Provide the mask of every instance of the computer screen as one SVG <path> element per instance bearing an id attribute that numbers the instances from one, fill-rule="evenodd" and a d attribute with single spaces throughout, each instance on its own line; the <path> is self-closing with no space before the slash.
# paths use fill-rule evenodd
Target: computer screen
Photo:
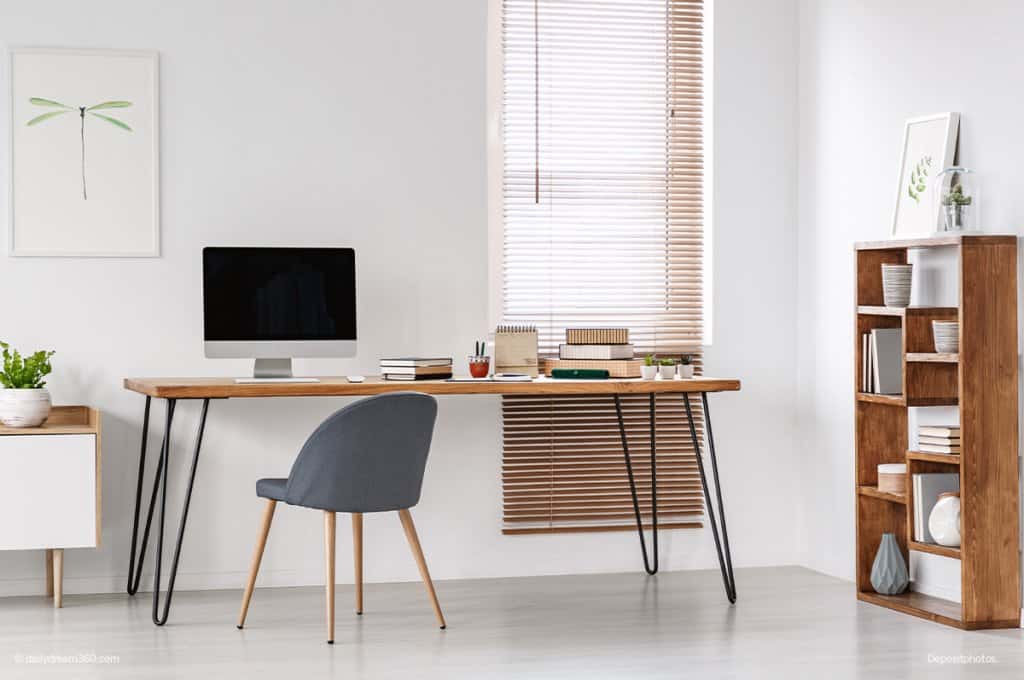
<path id="1" fill-rule="evenodd" d="M 272 248 L 250 247 L 205 247 L 203 253 L 204 336 L 207 342 L 355 341 L 356 336 L 355 256 L 352 248 Z"/>

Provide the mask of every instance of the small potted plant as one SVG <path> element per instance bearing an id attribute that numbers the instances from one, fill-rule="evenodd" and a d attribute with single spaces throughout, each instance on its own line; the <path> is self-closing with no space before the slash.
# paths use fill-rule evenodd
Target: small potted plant
<path id="1" fill-rule="evenodd" d="M 644 359 L 644 363 L 641 369 L 642 378 L 645 380 L 654 380 L 658 372 L 658 368 L 655 357 L 649 353 Z"/>
<path id="2" fill-rule="evenodd" d="M 691 355 L 683 355 L 680 360 L 680 363 L 678 367 L 678 374 L 681 379 L 690 379 L 694 377 L 694 370 L 693 359 Z"/>
<path id="3" fill-rule="evenodd" d="M 962 184 L 957 184 L 942 196 L 942 202 L 946 227 L 946 231 L 961 231 L 969 228 L 969 208 L 972 204 L 973 197 L 964 193 Z"/>
<path id="4" fill-rule="evenodd" d="M 672 359 L 661 359 L 659 362 L 659 372 L 661 379 L 668 380 L 674 379 L 676 371 L 676 362 Z"/>
<path id="5" fill-rule="evenodd" d="M 2 350 L 3 368 L 0 372 L 0 383 L 6 389 L 0 390 L 0 422 L 10 427 L 35 427 L 44 423 L 51 411 L 51 399 L 43 378 L 51 372 L 50 358 L 55 352 L 40 350 L 24 358 L 16 349 L 12 351 L 7 343 L 0 342 Z"/>

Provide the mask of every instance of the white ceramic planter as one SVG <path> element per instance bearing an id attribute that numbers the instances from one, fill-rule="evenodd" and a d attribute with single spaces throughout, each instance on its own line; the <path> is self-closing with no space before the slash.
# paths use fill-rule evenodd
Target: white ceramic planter
<path id="1" fill-rule="evenodd" d="M 52 404 L 49 392 L 44 388 L 36 389 L 6 389 L 0 390 L 0 422 L 9 427 L 17 428 L 26 427 L 35 427 L 44 423 L 50 414 Z"/>
<path id="2" fill-rule="evenodd" d="M 642 365 L 641 368 L 641 375 L 644 380 L 654 380 L 658 373 L 658 366 L 653 366 Z"/>
<path id="3" fill-rule="evenodd" d="M 681 364 L 678 367 L 678 374 L 680 378 L 685 379 L 692 379 L 694 376 L 694 366 L 691 364 L 687 365 Z"/>
<path id="4" fill-rule="evenodd" d="M 669 366 L 659 366 L 658 369 L 660 375 L 663 380 L 671 380 L 675 378 L 676 367 L 674 364 Z"/>

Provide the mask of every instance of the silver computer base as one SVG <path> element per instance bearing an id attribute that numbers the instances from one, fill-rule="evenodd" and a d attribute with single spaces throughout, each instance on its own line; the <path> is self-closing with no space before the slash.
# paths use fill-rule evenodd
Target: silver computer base
<path id="1" fill-rule="evenodd" d="M 239 378 L 234 379 L 236 383 L 312 383 L 319 382 L 318 378 L 304 377 L 295 377 L 292 373 L 292 362 L 290 358 L 255 358 L 253 377 Z"/>

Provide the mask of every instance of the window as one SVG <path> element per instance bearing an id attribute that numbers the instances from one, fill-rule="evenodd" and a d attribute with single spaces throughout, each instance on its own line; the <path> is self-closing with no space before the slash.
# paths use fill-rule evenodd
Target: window
<path id="1" fill-rule="evenodd" d="M 627 326 L 638 353 L 693 354 L 699 371 L 702 333 L 703 185 L 703 4 L 698 0 L 503 0 L 501 20 L 502 74 L 502 164 L 501 315 L 504 323 L 537 325 L 541 355 L 556 355 L 567 326 Z M 504 399 L 505 532 L 589 530 L 631 527 L 633 517 L 613 404 L 606 398 L 509 398 Z M 659 522 L 680 526 L 699 525 L 702 508 L 695 462 L 678 397 L 661 397 L 658 402 Z M 642 502 L 649 504 L 649 458 L 646 398 L 623 400 Z"/>

